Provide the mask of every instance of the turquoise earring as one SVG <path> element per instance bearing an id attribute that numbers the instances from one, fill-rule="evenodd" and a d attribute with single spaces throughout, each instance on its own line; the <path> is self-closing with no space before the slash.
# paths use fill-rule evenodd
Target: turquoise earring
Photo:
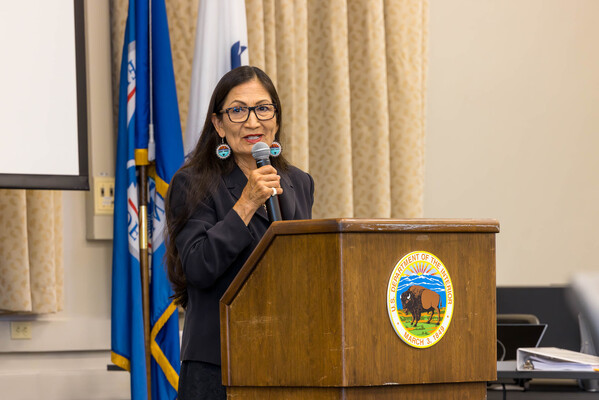
<path id="1" fill-rule="evenodd" d="M 282 146 L 277 142 L 275 141 L 271 144 L 270 149 L 270 155 L 273 157 L 277 157 L 281 154 L 282 148 Z"/>
<path id="2" fill-rule="evenodd" d="M 221 138 L 221 144 L 218 145 L 216 149 L 216 154 L 219 159 L 223 160 L 228 158 L 231 154 L 231 149 L 229 145 L 224 142 L 224 138 Z"/>

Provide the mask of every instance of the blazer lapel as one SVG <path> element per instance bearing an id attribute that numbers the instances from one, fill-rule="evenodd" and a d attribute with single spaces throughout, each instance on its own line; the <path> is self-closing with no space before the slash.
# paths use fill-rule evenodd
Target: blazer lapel
<path id="1" fill-rule="evenodd" d="M 283 194 L 279 196 L 279 201 L 283 220 L 289 220 L 294 218 L 295 214 L 295 193 L 292 182 L 287 174 L 281 174 L 281 186 L 283 190 Z"/>

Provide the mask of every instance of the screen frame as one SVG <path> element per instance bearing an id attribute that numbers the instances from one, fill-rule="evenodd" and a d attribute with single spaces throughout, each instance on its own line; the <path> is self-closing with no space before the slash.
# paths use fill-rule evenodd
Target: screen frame
<path id="1" fill-rule="evenodd" d="M 46 175 L 24 174 L 6 174 L 0 173 L 0 188 L 7 189 L 37 189 L 60 190 L 89 190 L 88 131 L 86 65 L 85 26 L 84 0 L 74 0 L 74 25 L 75 47 L 76 77 L 78 155 L 79 171 L 78 175 Z"/>

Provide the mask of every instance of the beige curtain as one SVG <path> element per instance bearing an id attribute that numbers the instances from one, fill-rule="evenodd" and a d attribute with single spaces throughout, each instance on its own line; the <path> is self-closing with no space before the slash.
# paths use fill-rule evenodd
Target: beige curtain
<path id="1" fill-rule="evenodd" d="M 422 216 L 424 163 L 425 106 L 427 55 L 428 0 L 246 0 L 250 63 L 264 69 L 277 85 L 284 109 L 284 152 L 293 164 L 311 173 L 316 183 L 314 217 L 404 218 Z M 187 115 L 198 1 L 166 0 L 182 124 L 184 131 Z M 115 100 L 118 95 L 118 77 L 127 9 L 127 0 L 111 0 Z M 115 101 L 115 115 L 119 104 Z"/>
<path id="2" fill-rule="evenodd" d="M 51 313 L 63 310 L 63 232 L 61 192 L 47 191 L 0 190 L 0 253 L 0 312 L 11 312 Z"/>
<path id="3" fill-rule="evenodd" d="M 246 0 L 250 63 L 264 69 L 276 82 L 284 107 L 285 152 L 294 164 L 310 172 L 316 181 L 315 217 L 422 217 L 427 50 L 428 0 L 295 0 L 285 1 L 263 0 Z"/>

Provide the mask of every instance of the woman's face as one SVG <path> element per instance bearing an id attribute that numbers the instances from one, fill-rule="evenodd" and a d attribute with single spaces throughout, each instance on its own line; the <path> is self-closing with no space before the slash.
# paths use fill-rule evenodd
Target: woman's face
<path id="1" fill-rule="evenodd" d="M 231 122 L 226 112 L 219 117 L 215 115 L 212 116 L 212 122 L 221 138 L 225 138 L 239 164 L 240 159 L 253 159 L 251 155 L 251 151 L 254 144 L 261 141 L 270 146 L 274 140 L 276 134 L 279 128 L 276 116 L 271 119 L 265 120 L 259 120 L 254 111 L 250 111 L 247 121 L 240 123 Z M 222 108 L 224 110 L 231 107 L 251 107 L 264 104 L 272 104 L 272 100 L 268 92 L 257 79 L 243 83 L 231 89 L 226 98 Z"/>

